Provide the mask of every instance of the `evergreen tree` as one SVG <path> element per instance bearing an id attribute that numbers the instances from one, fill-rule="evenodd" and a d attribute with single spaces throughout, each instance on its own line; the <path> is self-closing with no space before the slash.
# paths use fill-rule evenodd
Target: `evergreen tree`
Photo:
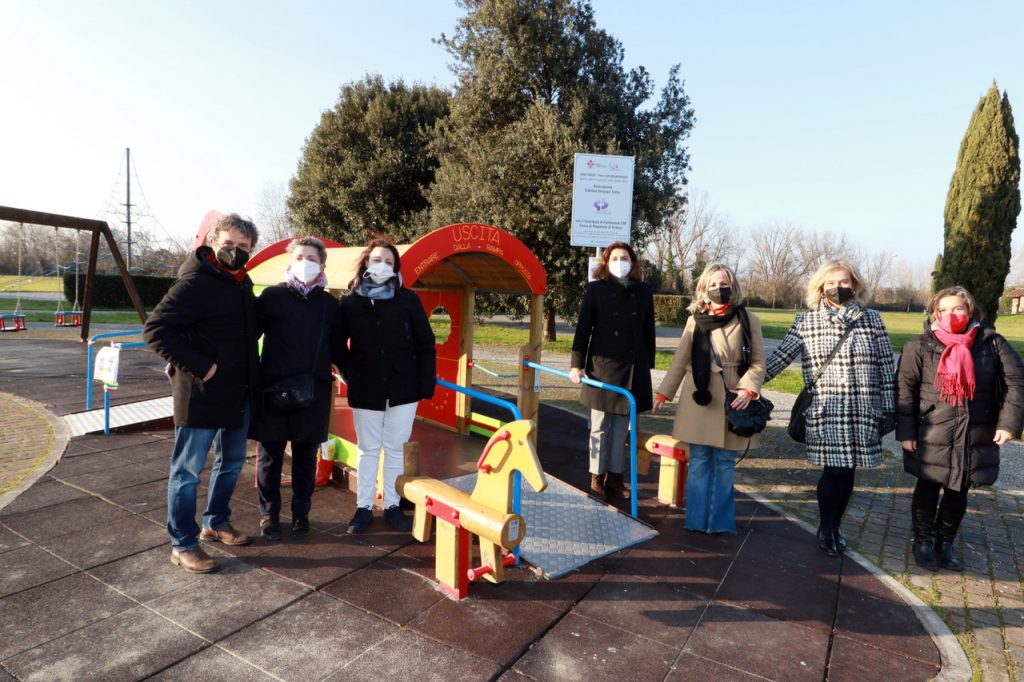
<path id="1" fill-rule="evenodd" d="M 294 226 L 299 230 L 339 240 L 348 245 L 362 245 L 376 234 L 385 234 L 399 243 L 409 241 L 428 229 L 425 191 L 434 180 L 438 160 L 428 149 L 437 121 L 449 114 L 449 93 L 436 87 L 419 85 L 407 86 L 400 80 L 387 85 L 377 75 L 343 85 L 336 105 L 322 114 L 320 122 L 307 140 L 296 174 L 291 180 L 288 206 Z"/>
<path id="2" fill-rule="evenodd" d="M 693 124 L 693 114 L 675 66 L 656 106 L 640 109 L 654 94 L 652 79 L 643 68 L 624 70 L 621 44 L 596 26 L 590 4 L 581 0 L 459 0 L 466 12 L 452 37 L 442 36 L 439 42 L 452 54 L 457 81 L 450 118 L 441 125 L 434 146 L 440 161 L 436 182 L 428 192 L 435 224 L 465 221 L 488 222 L 509 230 L 533 250 L 547 270 L 549 288 L 545 306 L 546 338 L 554 339 L 554 313 L 576 317 L 585 279 L 588 249 L 570 247 L 573 154 L 577 152 L 635 155 L 633 244 L 642 246 L 650 229 L 679 204 L 676 188 L 684 184 L 689 159 L 683 143 Z"/>
<path id="3" fill-rule="evenodd" d="M 997 314 L 999 301 L 1009 269 L 1011 254 L 1011 238 L 1021 206 L 1019 186 L 1020 174 L 1019 139 L 1014 127 L 1012 111 L 1005 91 L 1001 96 L 994 82 L 973 113 L 960 148 L 945 207 L 945 249 L 935 285 L 937 289 L 961 284 L 974 294 L 988 321 L 993 322 Z"/>

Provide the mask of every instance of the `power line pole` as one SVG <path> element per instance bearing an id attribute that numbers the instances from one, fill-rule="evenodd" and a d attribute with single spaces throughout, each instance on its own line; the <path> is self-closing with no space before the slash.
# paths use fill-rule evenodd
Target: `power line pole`
<path id="1" fill-rule="evenodd" d="M 126 209 L 127 241 L 127 268 L 130 275 L 132 264 L 132 250 L 131 227 L 130 170 L 130 148 L 126 148 L 126 201 L 125 205 Z"/>

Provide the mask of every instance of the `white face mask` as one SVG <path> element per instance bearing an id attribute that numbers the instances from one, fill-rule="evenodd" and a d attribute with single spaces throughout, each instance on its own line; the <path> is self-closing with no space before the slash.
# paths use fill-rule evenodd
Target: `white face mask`
<path id="1" fill-rule="evenodd" d="M 620 261 L 613 261 L 609 262 L 609 272 L 614 276 L 618 278 L 626 278 L 632 268 L 632 264 L 631 262 L 619 260 Z"/>
<path id="2" fill-rule="evenodd" d="M 393 268 L 385 262 L 377 262 L 368 265 L 364 276 L 369 277 L 375 284 L 383 284 L 392 278 L 395 274 Z"/>
<path id="3" fill-rule="evenodd" d="M 297 279 L 306 284 L 310 284 L 317 278 L 321 271 L 321 266 L 311 260 L 293 261 L 288 267 L 288 271 Z"/>

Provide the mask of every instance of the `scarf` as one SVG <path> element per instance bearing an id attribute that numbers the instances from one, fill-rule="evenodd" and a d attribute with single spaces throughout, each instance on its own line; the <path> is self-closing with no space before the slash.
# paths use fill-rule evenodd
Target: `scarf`
<path id="1" fill-rule="evenodd" d="M 704 312 L 697 312 L 693 314 L 695 325 L 691 354 L 691 365 L 696 389 L 692 395 L 694 401 L 701 406 L 707 405 L 711 402 L 712 396 L 708 388 L 710 383 L 711 369 L 711 330 L 720 329 L 734 319 L 737 313 L 737 307 L 731 306 L 723 315 L 714 315 Z"/>
<path id="2" fill-rule="evenodd" d="M 841 324 L 844 328 L 849 326 L 863 315 L 864 310 L 859 304 L 854 301 L 849 301 L 846 305 L 836 308 L 828 305 L 823 298 L 819 306 L 819 311 L 823 311 L 833 320 Z"/>
<path id="3" fill-rule="evenodd" d="M 368 277 L 362 277 L 354 289 L 355 293 L 372 301 L 392 299 L 395 293 L 402 283 L 401 275 L 397 274 L 396 276 L 381 284 L 376 284 Z"/>
<path id="4" fill-rule="evenodd" d="M 932 333 L 945 347 L 940 357 L 933 385 L 939 390 L 941 400 L 952 406 L 958 406 L 973 398 L 975 387 L 975 373 L 973 357 L 970 349 L 980 328 L 975 324 L 960 334 L 947 332 L 933 325 Z"/>
<path id="5" fill-rule="evenodd" d="M 310 283 L 303 282 L 293 275 L 290 270 L 286 270 L 285 283 L 288 287 L 300 294 L 307 299 L 313 291 L 318 288 L 326 288 L 327 282 L 325 273 L 322 270 L 317 277 Z"/>

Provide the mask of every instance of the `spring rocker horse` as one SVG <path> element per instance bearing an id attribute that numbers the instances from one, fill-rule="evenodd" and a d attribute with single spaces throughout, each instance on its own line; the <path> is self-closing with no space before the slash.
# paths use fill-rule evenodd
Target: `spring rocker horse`
<path id="1" fill-rule="evenodd" d="M 415 504 L 412 536 L 422 542 L 429 541 L 434 517 L 438 518 L 435 573 L 441 588 L 458 600 L 468 595 L 468 581 L 483 578 L 493 583 L 501 583 L 504 578 L 504 567 L 516 561 L 512 555 L 503 556 L 503 550 L 512 550 L 519 546 L 526 534 L 526 521 L 513 511 L 513 472 L 518 470 L 536 492 L 542 492 L 548 485 L 532 441 L 537 424 L 531 420 L 518 420 L 505 425 L 489 439 L 477 463 L 477 476 L 473 492 L 468 494 L 439 480 L 420 476 L 400 476 L 395 484 L 399 494 Z M 480 567 L 469 568 L 471 553 L 471 534 L 478 536 L 481 561 Z"/>

